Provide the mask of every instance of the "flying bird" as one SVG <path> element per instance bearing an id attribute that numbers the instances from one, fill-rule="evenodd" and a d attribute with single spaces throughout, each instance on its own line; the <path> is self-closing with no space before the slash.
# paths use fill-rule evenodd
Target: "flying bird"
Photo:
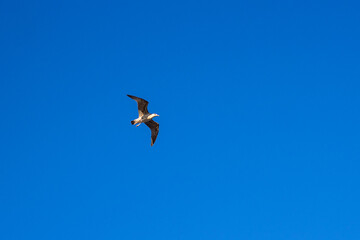
<path id="1" fill-rule="evenodd" d="M 136 101 L 138 106 L 138 111 L 139 117 L 131 122 L 132 125 L 138 124 L 135 126 L 137 127 L 142 123 L 144 123 L 150 128 L 151 132 L 151 147 L 154 144 L 158 134 L 159 130 L 159 124 L 153 120 L 151 119 L 160 115 L 156 114 L 150 114 L 147 109 L 148 103 L 148 101 L 138 97 L 130 95 L 126 95 Z"/>

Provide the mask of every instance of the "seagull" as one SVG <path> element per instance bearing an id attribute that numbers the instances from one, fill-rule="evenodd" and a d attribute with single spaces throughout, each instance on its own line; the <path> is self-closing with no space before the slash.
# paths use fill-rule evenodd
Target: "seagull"
<path id="1" fill-rule="evenodd" d="M 159 130 L 159 124 L 153 120 L 151 119 L 160 115 L 156 114 L 150 114 L 147 109 L 148 103 L 148 101 L 138 97 L 130 95 L 126 95 L 136 101 L 138 105 L 138 111 L 139 117 L 131 122 L 132 125 L 138 124 L 135 126 L 137 127 L 142 123 L 144 123 L 150 128 L 151 132 L 151 147 L 154 144 L 158 134 Z"/>

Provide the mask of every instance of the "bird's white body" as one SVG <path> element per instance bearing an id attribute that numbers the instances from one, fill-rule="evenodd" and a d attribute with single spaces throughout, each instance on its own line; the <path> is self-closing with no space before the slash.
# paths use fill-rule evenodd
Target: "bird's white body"
<path id="1" fill-rule="evenodd" d="M 153 120 L 151 119 L 155 117 L 160 115 L 157 114 L 146 114 L 142 116 L 140 116 L 136 119 L 131 122 L 134 124 L 139 124 L 135 127 L 137 127 L 142 123 L 149 122 L 147 121 Z"/>

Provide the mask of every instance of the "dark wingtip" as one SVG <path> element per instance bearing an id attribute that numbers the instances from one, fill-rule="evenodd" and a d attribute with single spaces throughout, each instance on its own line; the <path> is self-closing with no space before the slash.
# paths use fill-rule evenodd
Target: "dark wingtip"
<path id="1" fill-rule="evenodd" d="M 128 97 L 132 99 L 136 100 L 137 97 L 136 97 L 132 95 L 127 94 Z"/>

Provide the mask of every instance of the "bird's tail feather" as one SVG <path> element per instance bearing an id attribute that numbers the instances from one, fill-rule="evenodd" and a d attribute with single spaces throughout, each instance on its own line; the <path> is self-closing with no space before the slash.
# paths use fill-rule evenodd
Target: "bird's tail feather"
<path id="1" fill-rule="evenodd" d="M 132 122 L 131 120 L 131 124 L 134 125 L 135 123 L 134 119 Z"/>

